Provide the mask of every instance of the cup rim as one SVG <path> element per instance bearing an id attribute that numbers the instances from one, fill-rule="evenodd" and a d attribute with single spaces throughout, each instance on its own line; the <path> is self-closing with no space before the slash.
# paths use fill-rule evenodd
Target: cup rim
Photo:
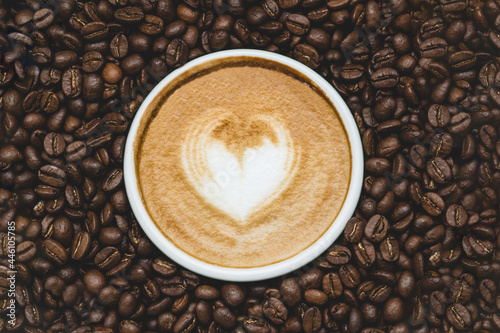
<path id="1" fill-rule="evenodd" d="M 126 141 L 123 164 L 125 188 L 131 207 L 136 219 L 152 242 L 168 257 L 180 265 L 194 272 L 214 279 L 237 282 L 243 282 L 256 281 L 273 278 L 287 274 L 304 266 L 322 254 L 339 237 L 355 210 L 361 192 L 364 160 L 360 134 L 351 112 L 345 102 L 336 90 L 322 77 L 304 64 L 285 56 L 267 51 L 242 49 L 235 49 L 211 53 L 192 60 L 169 74 L 158 83 L 143 101 L 131 124 Z M 193 257 L 171 243 L 161 232 L 152 220 L 144 206 L 140 193 L 136 172 L 134 144 L 141 121 L 149 105 L 165 86 L 175 78 L 194 67 L 213 60 L 230 57 L 243 57 L 254 57 L 277 62 L 300 72 L 316 84 L 330 100 L 335 107 L 346 130 L 350 145 L 351 153 L 351 177 L 348 191 L 341 209 L 336 218 L 322 236 L 308 247 L 292 257 L 279 262 L 264 266 L 248 268 L 234 268 L 219 266 L 205 262 Z"/>

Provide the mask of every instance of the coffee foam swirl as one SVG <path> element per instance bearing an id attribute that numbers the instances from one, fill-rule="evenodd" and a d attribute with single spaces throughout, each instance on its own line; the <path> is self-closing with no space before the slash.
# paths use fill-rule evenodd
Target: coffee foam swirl
<path id="1" fill-rule="evenodd" d="M 182 146 L 182 163 L 188 179 L 197 190 L 208 202 L 232 217 L 240 223 L 244 223 L 249 215 L 270 203 L 287 187 L 297 170 L 297 165 L 300 159 L 299 147 L 294 143 L 289 132 L 283 124 L 270 116 L 256 115 L 239 115 L 219 109 L 215 109 L 206 112 L 191 125 Z"/>
<path id="2" fill-rule="evenodd" d="M 151 218 L 165 237 L 182 250 L 200 260 L 220 266 L 240 268 L 268 265 L 287 259 L 311 245 L 325 232 L 335 219 L 344 202 L 350 181 L 351 157 L 348 138 L 341 121 L 335 110 L 323 96 L 302 80 L 274 69 L 243 65 L 223 67 L 183 83 L 151 110 L 151 117 L 143 122 L 143 134 L 138 142 L 137 177 L 143 202 Z"/>

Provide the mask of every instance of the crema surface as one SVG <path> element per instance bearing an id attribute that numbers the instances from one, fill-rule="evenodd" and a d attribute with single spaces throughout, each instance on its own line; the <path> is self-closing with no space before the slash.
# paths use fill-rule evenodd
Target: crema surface
<path id="1" fill-rule="evenodd" d="M 156 108 L 144 126 L 138 145 L 137 173 L 142 199 L 151 218 L 167 238 L 181 250 L 205 262 L 221 266 L 239 268 L 263 266 L 290 258 L 314 243 L 330 226 L 341 209 L 348 191 L 351 168 L 351 155 L 347 135 L 338 114 L 322 94 L 305 81 L 281 71 L 253 65 L 223 66 L 185 82 L 168 95 Z"/>

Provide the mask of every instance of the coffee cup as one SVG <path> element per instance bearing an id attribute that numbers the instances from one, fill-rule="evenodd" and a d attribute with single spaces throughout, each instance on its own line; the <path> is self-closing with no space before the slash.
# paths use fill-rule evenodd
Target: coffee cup
<path id="1" fill-rule="evenodd" d="M 146 234 L 158 248 L 178 264 L 204 276 L 227 281 L 254 281 L 272 278 L 292 272 L 316 258 L 336 240 L 355 210 L 361 190 L 363 175 L 363 151 L 357 126 L 348 107 L 332 86 L 319 75 L 301 63 L 281 55 L 261 50 L 230 50 L 209 54 L 193 60 L 168 75 L 153 89 L 141 105 L 131 125 L 124 152 L 124 173 L 126 190 L 134 215 Z"/>

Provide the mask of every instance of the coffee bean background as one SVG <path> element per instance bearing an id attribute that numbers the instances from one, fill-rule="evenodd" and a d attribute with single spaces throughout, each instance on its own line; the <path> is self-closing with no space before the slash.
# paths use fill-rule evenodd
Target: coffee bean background
<path id="1" fill-rule="evenodd" d="M 500 332 L 500 225 L 498 221 L 500 186 L 500 2 L 496 0 L 103 0 L 98 1 L 48 0 L 5 1 L 0 1 L 0 243 L 0 331 L 37 332 L 239 332 L 393 332 Z M 165 75 L 190 60 L 210 52 L 234 48 L 257 48 L 285 54 L 316 70 L 340 92 L 348 104 L 359 127 L 365 154 L 365 176 L 361 199 L 341 238 L 317 260 L 289 275 L 267 281 L 235 284 L 212 280 L 194 274 L 171 262 L 149 242 L 130 211 L 123 183 L 123 150 L 128 127 L 145 96 Z M 16 221 L 16 325 L 7 324 L 8 286 L 7 227 L 10 220 Z"/>

